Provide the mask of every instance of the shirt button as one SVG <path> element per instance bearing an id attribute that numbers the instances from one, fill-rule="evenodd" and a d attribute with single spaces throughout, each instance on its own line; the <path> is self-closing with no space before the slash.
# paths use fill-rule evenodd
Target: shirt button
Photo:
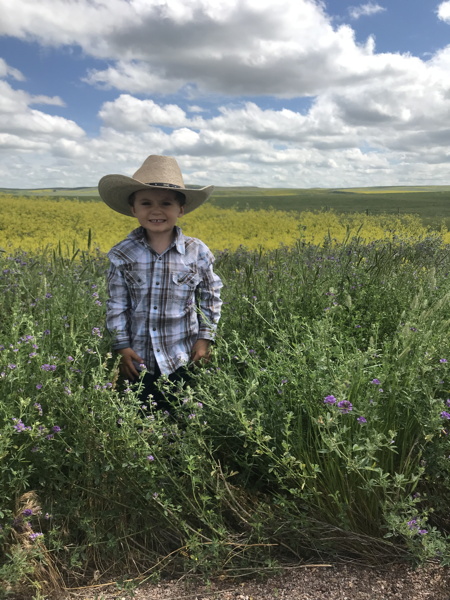
<path id="1" fill-rule="evenodd" d="M 162 257 L 159 257 L 158 260 L 162 260 Z"/>
<path id="2" fill-rule="evenodd" d="M 155 309 L 153 310 L 157 310 L 158 307 L 156 306 L 152 307 Z"/>
<path id="3" fill-rule="evenodd" d="M 160 285 L 160 282 L 156 282 L 156 285 Z"/>
<path id="4" fill-rule="evenodd" d="M 157 349 L 157 352 L 160 352 L 160 349 Z"/>
<path id="5" fill-rule="evenodd" d="M 154 326 L 153 331 L 156 331 L 156 328 Z"/>

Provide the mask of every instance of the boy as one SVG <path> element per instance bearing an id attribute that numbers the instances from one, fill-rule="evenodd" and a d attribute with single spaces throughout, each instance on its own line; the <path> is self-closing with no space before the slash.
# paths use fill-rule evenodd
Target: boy
<path id="1" fill-rule="evenodd" d="M 106 327 L 114 336 L 113 349 L 121 355 L 120 372 L 127 380 L 136 381 L 144 364 L 147 371 L 144 376 L 141 397 L 145 401 L 151 393 L 160 407 L 166 409 L 170 406 L 154 385 L 161 373 L 178 382 L 185 374 L 183 366 L 207 360 L 220 316 L 221 302 L 220 298 L 221 280 L 213 271 L 214 257 L 206 245 L 198 239 L 185 236 L 176 224 L 179 217 L 195 209 L 208 199 L 214 188 L 210 186 L 200 189 L 185 188 L 181 172 L 176 160 L 172 157 L 151 155 L 144 162 L 132 178 L 120 175 L 107 175 L 100 180 L 98 187 L 101 199 L 116 212 L 137 218 L 140 227 L 131 232 L 126 239 L 114 246 L 108 254 L 110 265 L 108 276 L 109 298 L 107 304 Z"/>

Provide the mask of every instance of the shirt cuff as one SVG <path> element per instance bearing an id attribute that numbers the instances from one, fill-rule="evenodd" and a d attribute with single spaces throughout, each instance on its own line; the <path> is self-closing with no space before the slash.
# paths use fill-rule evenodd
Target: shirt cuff
<path id="1" fill-rule="evenodd" d="M 119 350 L 125 348 L 131 347 L 131 345 L 129 341 L 125 341 L 121 342 L 118 342 L 113 344 L 112 346 L 112 350 Z"/>
<path id="2" fill-rule="evenodd" d="M 201 329 L 200 327 L 197 339 L 205 339 L 213 342 L 214 341 L 216 336 L 216 332 L 215 331 L 211 331 L 211 329 Z"/>

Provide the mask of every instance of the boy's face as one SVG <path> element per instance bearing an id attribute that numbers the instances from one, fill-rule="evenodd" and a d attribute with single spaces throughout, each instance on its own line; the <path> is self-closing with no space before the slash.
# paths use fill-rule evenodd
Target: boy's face
<path id="1" fill-rule="evenodd" d="M 176 194 L 173 190 L 165 189 L 146 189 L 135 192 L 135 197 L 134 204 L 131 209 L 133 214 L 138 220 L 140 225 L 146 230 L 148 240 L 155 239 L 162 236 L 171 234 L 178 218 L 184 214 L 184 208 L 180 205 L 176 199 Z"/>

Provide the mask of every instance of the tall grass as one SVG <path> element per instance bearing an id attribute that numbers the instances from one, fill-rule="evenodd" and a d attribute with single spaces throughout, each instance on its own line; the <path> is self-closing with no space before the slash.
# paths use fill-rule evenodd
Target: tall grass
<path id="1" fill-rule="evenodd" d="M 181 392 L 175 418 L 159 413 L 149 400 L 144 413 L 134 390 L 116 386 L 117 368 L 104 327 L 106 257 L 81 251 L 67 259 L 61 249 L 39 255 L 20 253 L 0 256 L 0 291 L 2 318 L 0 326 L 0 543 L 1 547 L 0 580 L 4 594 L 22 589 L 40 599 L 62 588 L 97 580 L 132 579 L 136 584 L 164 573 L 244 573 L 276 567 L 278 561 L 343 558 L 369 563 L 394 560 L 449 560 L 448 531 L 450 383 L 449 250 L 438 237 L 418 240 L 401 238 L 367 244 L 350 236 L 339 244 L 329 239 L 320 247 L 299 241 L 296 246 L 265 253 L 240 249 L 217 254 L 217 269 L 224 281 L 224 310 L 212 364 L 193 373 L 194 385 Z"/>

